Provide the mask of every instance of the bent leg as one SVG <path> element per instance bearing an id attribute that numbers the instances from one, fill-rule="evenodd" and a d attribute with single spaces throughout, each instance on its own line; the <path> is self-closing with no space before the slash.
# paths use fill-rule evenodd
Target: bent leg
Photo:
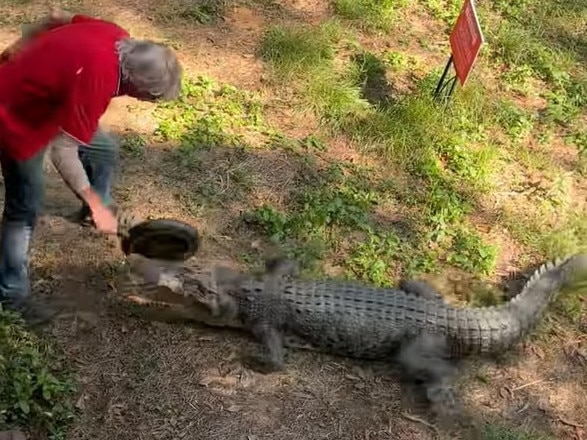
<path id="1" fill-rule="evenodd" d="M 0 238 L 1 242 L 0 269 L 0 298 L 18 300 L 28 296 L 30 289 L 29 282 L 28 257 L 30 240 L 44 201 L 44 178 L 43 167 L 44 149 L 31 159 L 24 161 L 15 161 L 6 157 L 1 157 L 0 159 L 5 188 L 5 201 Z"/>

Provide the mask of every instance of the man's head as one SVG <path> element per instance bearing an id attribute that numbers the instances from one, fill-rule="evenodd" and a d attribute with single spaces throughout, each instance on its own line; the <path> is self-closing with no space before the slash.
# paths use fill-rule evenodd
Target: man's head
<path id="1" fill-rule="evenodd" d="M 147 40 L 138 40 L 130 38 L 118 42 L 117 47 L 120 59 L 121 77 L 122 83 L 121 88 L 124 93 L 137 99 L 146 101 L 165 100 L 174 100 L 180 95 L 181 86 L 182 69 L 174 52 L 166 46 Z"/>

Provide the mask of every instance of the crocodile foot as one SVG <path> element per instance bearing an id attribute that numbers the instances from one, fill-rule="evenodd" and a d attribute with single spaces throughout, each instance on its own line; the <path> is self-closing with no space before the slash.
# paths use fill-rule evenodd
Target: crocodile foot
<path id="1" fill-rule="evenodd" d="M 285 365 L 285 351 L 282 333 L 274 327 L 270 322 L 264 321 L 259 321 L 252 327 L 252 333 L 260 343 L 258 346 L 258 352 L 253 354 L 249 354 L 245 357 L 250 361 L 257 365 L 257 369 L 269 372 L 274 372 L 283 369 Z"/>
<path id="2" fill-rule="evenodd" d="M 456 374 L 456 366 L 451 363 L 448 357 L 448 346 L 446 338 L 442 335 L 423 333 L 414 339 L 406 342 L 400 351 L 398 358 L 399 363 L 407 376 L 422 384 L 426 392 L 426 398 L 430 404 L 454 404 L 455 396 L 451 383 Z"/>

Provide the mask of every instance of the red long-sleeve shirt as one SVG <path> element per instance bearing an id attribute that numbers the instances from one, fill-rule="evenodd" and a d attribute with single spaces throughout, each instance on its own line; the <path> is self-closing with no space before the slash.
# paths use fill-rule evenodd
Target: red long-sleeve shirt
<path id="1" fill-rule="evenodd" d="M 118 95 L 120 86 L 119 58 L 115 46 L 116 42 L 129 37 L 128 32 L 113 23 L 77 14 L 70 23 L 50 30 L 36 37 L 25 45 L 14 57 L 0 66 L 0 151 L 15 160 L 26 160 L 40 151 L 62 130 L 82 143 L 88 143 L 97 129 L 99 120 L 106 110 L 112 98 Z"/>

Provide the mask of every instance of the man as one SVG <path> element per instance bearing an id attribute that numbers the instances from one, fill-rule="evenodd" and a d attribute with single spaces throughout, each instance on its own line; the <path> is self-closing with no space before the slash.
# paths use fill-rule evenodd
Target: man
<path id="1" fill-rule="evenodd" d="M 0 69 L 0 159 L 5 188 L 5 202 L 1 232 L 0 281 L 0 298 L 16 308 L 25 303 L 29 293 L 28 264 L 29 243 L 44 199 L 43 158 L 48 146 L 52 161 L 66 183 L 83 202 L 82 212 L 90 214 L 98 230 L 107 233 L 116 233 L 117 222 L 113 212 L 108 208 L 112 175 L 117 156 L 117 146 L 98 129 L 98 123 L 113 97 L 127 95 L 143 101 L 172 100 L 180 94 L 182 70 L 174 53 L 162 44 L 130 38 L 127 31 L 112 23 L 82 15 L 74 15 L 54 10 L 49 16 L 32 26 L 32 32 L 5 51 Z"/>

